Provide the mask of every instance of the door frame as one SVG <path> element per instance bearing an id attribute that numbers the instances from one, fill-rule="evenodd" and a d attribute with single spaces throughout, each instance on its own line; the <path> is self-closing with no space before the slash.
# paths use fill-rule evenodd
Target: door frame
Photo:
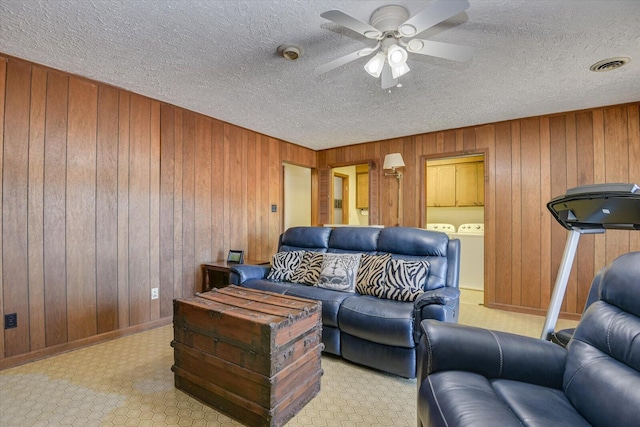
<path id="1" fill-rule="evenodd" d="M 487 215 L 487 210 L 492 208 L 489 204 L 493 202 L 486 197 L 489 191 L 489 168 L 486 166 L 489 161 L 488 149 L 477 149 L 425 155 L 420 156 L 421 168 L 421 177 L 420 182 L 421 190 L 420 211 L 422 228 L 426 228 L 427 217 L 426 196 L 427 185 L 426 178 L 426 173 L 427 161 L 432 160 L 437 160 L 478 155 L 482 155 L 484 164 L 484 203 L 483 207 L 485 220 L 485 235 L 494 233 L 493 224 L 486 221 Z M 485 306 L 489 303 L 488 294 L 494 290 L 494 285 L 488 282 L 488 262 L 492 257 L 488 255 L 487 239 L 485 237 L 484 242 L 484 274 L 483 281 L 484 285 L 483 298 Z"/>

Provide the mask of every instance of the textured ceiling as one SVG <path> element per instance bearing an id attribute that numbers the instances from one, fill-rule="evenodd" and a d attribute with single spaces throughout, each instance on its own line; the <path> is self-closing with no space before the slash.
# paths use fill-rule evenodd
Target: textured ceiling
<path id="1" fill-rule="evenodd" d="M 265 134 L 314 149 L 320 149 L 517 118 L 636 101 L 640 101 L 640 0 L 470 0 L 470 9 L 421 34 L 421 38 L 473 46 L 477 49 L 472 60 L 462 63 L 411 54 L 408 61 L 411 71 L 400 79 L 402 88 L 380 90 L 380 81 L 366 74 L 363 58 L 316 78 L 312 73 L 316 67 L 338 57 L 376 43 L 319 17 L 321 12 L 337 8 L 368 23 L 372 11 L 386 4 L 404 5 L 412 16 L 430 5 L 431 1 L 259 0 L 202 1 L 154 0 L 1 0 L 0 5 L 0 52 L 100 81 L 211 116 Z M 589 65 L 612 56 L 630 56 L 633 60 L 625 67 L 605 73 L 590 72 Z M 275 52 L 282 43 L 301 44 L 306 54 L 296 61 L 286 61 Z"/>

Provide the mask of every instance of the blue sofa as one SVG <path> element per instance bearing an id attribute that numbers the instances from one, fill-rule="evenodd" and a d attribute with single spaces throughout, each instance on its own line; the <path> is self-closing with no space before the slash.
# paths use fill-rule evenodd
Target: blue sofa
<path id="1" fill-rule="evenodd" d="M 618 257 L 603 273 L 599 282 L 594 282 L 599 297 L 586 310 L 566 348 L 550 342 L 523 336 L 458 325 L 447 325 L 425 320 L 422 324 L 424 331 L 419 347 L 417 416 L 419 426 L 440 427 L 472 426 L 477 427 L 512 426 L 625 426 L 640 425 L 640 251 Z"/>
<path id="2" fill-rule="evenodd" d="M 326 352 L 341 356 L 350 361 L 408 378 L 416 378 L 416 350 L 422 333 L 419 324 L 424 319 L 435 319 L 448 322 L 458 322 L 460 245 L 457 239 L 450 240 L 445 233 L 405 227 L 382 228 L 366 227 L 339 227 L 334 229 L 322 227 L 294 227 L 285 231 L 280 237 L 278 251 L 297 251 L 301 250 L 328 253 L 359 253 L 371 255 L 390 254 L 392 258 L 411 261 L 426 260 L 430 264 L 424 292 L 413 302 L 398 301 L 282 281 L 267 280 L 270 266 L 237 265 L 231 269 L 230 283 L 250 288 L 268 291 L 321 301 L 323 329 L 322 338 Z"/>

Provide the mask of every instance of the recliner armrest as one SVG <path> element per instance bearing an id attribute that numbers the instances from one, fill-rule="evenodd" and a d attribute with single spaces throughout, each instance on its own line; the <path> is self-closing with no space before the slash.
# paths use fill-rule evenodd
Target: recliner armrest
<path id="1" fill-rule="evenodd" d="M 550 342 L 514 334 L 449 323 L 444 323 L 432 320 L 424 320 L 421 324 L 423 332 L 419 346 L 417 375 L 419 385 L 425 377 L 433 372 L 451 370 L 474 372 L 489 378 L 500 378 L 526 382 L 561 389 L 567 350 Z"/>
<path id="2" fill-rule="evenodd" d="M 230 284 L 239 285 L 250 279 L 266 279 L 270 269 L 270 265 L 250 265 L 240 264 L 230 268 L 230 279 L 229 277 Z"/>

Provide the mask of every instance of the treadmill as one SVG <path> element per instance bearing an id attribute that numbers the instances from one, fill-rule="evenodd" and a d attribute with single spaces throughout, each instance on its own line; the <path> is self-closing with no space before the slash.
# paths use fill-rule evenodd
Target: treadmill
<path id="1" fill-rule="evenodd" d="M 617 183 L 613 184 L 600 184 L 581 186 L 570 189 L 562 196 L 557 197 L 548 202 L 547 207 L 558 222 L 569 231 L 567 240 L 540 339 L 551 340 L 554 336 L 554 331 L 566 289 L 569 277 L 574 260 L 579 239 L 582 234 L 593 234 L 604 233 L 607 229 L 640 230 L 640 187 L 634 184 Z"/>

